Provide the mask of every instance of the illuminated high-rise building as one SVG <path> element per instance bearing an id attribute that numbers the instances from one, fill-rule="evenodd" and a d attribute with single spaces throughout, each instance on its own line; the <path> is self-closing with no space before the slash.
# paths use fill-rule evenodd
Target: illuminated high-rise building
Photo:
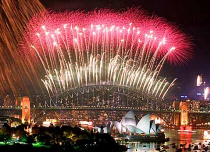
<path id="1" fill-rule="evenodd" d="M 21 105 L 22 97 L 17 97 L 15 100 L 15 107 L 20 107 Z"/>
<path id="2" fill-rule="evenodd" d="M 23 97 L 22 102 L 22 123 L 26 123 L 30 124 L 30 101 L 28 97 Z"/>
<path id="3" fill-rule="evenodd" d="M 198 75 L 197 78 L 197 86 L 201 86 L 203 82 L 202 81 L 202 75 Z"/>
<path id="4" fill-rule="evenodd" d="M 190 99 L 197 100 L 204 100 L 204 94 L 205 82 L 203 80 L 202 75 L 198 75 L 197 78 L 197 83 L 195 89 L 193 93 L 194 93 L 194 98 L 192 98 Z"/>
<path id="5" fill-rule="evenodd" d="M 14 101 L 11 96 L 7 95 L 6 96 L 4 99 L 3 104 L 4 107 L 14 107 Z"/>
<path id="6" fill-rule="evenodd" d="M 210 101 L 209 100 L 210 87 L 205 87 L 204 90 L 204 100 Z"/>

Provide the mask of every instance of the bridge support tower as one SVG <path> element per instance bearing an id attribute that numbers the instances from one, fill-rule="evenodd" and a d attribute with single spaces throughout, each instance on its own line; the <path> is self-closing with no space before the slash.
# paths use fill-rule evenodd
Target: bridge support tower
<path id="1" fill-rule="evenodd" d="M 182 101 L 180 103 L 180 108 L 181 112 L 180 117 L 180 125 L 184 126 L 187 125 L 188 125 L 188 110 L 187 103 Z"/>
<path id="2" fill-rule="evenodd" d="M 174 120 L 173 124 L 176 126 L 179 126 L 180 124 L 180 114 L 178 113 L 174 113 Z M 175 111 L 180 110 L 180 101 L 174 101 L 172 106 L 174 110 L 177 110 Z"/>
<path id="3" fill-rule="evenodd" d="M 24 96 L 22 99 L 22 122 L 23 124 L 26 123 L 30 124 L 30 101 L 28 97 Z"/>

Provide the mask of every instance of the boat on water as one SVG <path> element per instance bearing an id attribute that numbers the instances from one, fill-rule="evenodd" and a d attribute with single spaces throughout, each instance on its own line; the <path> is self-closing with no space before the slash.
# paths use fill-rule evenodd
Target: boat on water
<path id="1" fill-rule="evenodd" d="M 210 130 L 204 130 L 204 139 L 209 140 L 210 138 Z"/>
<path id="2" fill-rule="evenodd" d="M 136 141 L 151 142 L 164 142 L 169 141 L 169 138 L 166 138 L 164 133 L 157 133 L 155 134 L 145 134 L 135 135 L 131 135 L 129 138 L 130 141 Z"/>
<path id="3" fill-rule="evenodd" d="M 166 138 L 164 133 L 163 132 L 159 132 L 155 134 L 131 134 L 133 135 L 123 134 L 117 135 L 115 138 L 115 140 L 121 140 L 133 142 L 133 141 L 148 142 L 166 142 L 170 140 L 169 138 Z"/>
<path id="4" fill-rule="evenodd" d="M 187 125 L 183 125 L 179 127 L 181 128 L 177 131 L 179 132 L 183 132 L 192 133 L 196 133 L 196 131 L 192 129 L 192 126 Z"/>

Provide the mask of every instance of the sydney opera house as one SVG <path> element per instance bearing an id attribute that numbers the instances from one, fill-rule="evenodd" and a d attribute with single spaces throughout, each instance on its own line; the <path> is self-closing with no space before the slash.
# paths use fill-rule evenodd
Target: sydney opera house
<path id="1" fill-rule="evenodd" d="M 150 114 L 148 114 L 142 117 L 140 121 L 136 118 L 133 112 L 134 111 L 129 111 L 122 119 L 120 122 L 114 121 L 114 125 L 121 134 L 125 133 L 129 133 L 134 134 L 134 133 L 139 134 L 147 134 L 147 135 L 151 134 L 155 134 L 161 131 L 161 125 L 159 124 L 155 124 L 155 122 L 154 120 L 150 120 Z"/>

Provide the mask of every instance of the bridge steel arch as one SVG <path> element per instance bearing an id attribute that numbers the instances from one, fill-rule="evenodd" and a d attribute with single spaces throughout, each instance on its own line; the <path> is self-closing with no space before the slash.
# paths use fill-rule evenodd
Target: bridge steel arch
<path id="1" fill-rule="evenodd" d="M 46 114 L 54 111 L 52 110 L 60 110 L 64 112 L 67 111 L 75 111 L 73 110 L 82 111 L 111 111 L 122 111 L 126 112 L 130 110 L 142 114 L 148 114 L 148 113 L 157 115 L 159 117 L 164 120 L 167 125 L 173 124 L 174 114 L 171 110 L 171 106 L 162 100 L 155 97 L 147 93 L 143 92 L 131 87 L 126 86 L 112 85 L 107 84 L 99 85 L 89 85 L 77 88 L 71 89 L 65 92 L 58 93 L 47 100 L 40 102 L 37 110 L 44 109 Z"/>
<path id="2" fill-rule="evenodd" d="M 58 107 L 63 106 L 61 107 L 93 106 L 97 106 L 102 107 L 106 106 L 115 107 L 138 107 L 142 109 L 140 110 L 168 110 L 172 107 L 171 106 L 163 101 L 147 93 L 139 91 L 134 88 L 130 87 L 113 85 L 89 85 L 84 87 L 76 88 L 72 89 L 65 92 L 62 92 L 57 94 L 53 96 L 49 99 L 39 104 L 43 107 Z"/>

